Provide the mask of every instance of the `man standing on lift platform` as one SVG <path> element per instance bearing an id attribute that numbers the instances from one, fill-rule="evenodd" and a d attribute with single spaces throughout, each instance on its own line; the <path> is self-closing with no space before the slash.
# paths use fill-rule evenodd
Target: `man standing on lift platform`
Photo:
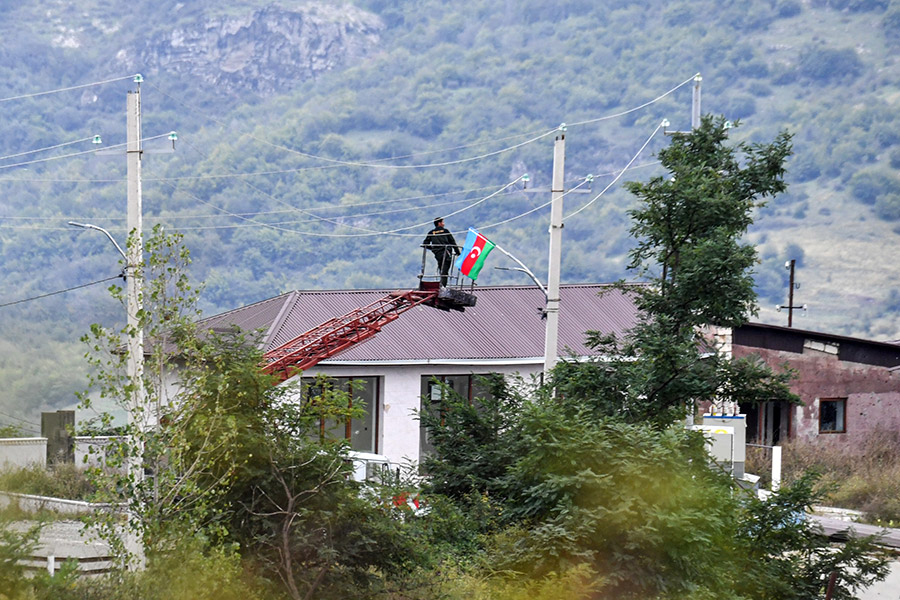
<path id="1" fill-rule="evenodd" d="M 459 254 L 460 250 L 453 236 L 449 230 L 445 228 L 443 218 L 439 217 L 434 220 L 434 228 L 427 235 L 423 243 L 424 246 L 432 251 L 438 263 L 438 268 L 441 274 L 440 285 L 444 288 L 447 283 L 449 270 L 454 256 Z"/>

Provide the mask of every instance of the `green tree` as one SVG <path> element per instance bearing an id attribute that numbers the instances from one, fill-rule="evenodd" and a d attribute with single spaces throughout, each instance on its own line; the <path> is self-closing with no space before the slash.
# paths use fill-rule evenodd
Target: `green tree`
<path id="1" fill-rule="evenodd" d="M 157 231 L 147 240 L 145 303 L 141 318 L 150 350 L 145 369 L 146 403 L 140 407 L 131 406 L 133 384 L 125 373 L 121 340 L 132 331 L 108 331 L 94 325 L 90 339 L 96 371 L 93 381 L 101 393 L 133 413 L 106 461 L 91 471 L 99 490 L 96 498 L 128 506 L 128 528 L 140 538 L 150 564 L 167 564 L 179 552 L 187 552 L 183 560 L 202 560 L 206 553 L 234 560 L 234 548 L 241 549 L 237 559 L 261 577 L 264 593 L 293 599 L 358 597 L 399 585 L 419 562 L 414 529 L 393 501 L 394 487 L 354 483 L 345 440 L 332 437 L 333 425 L 361 416 L 362 408 L 351 404 L 348 394 L 322 376 L 309 386 L 279 385 L 259 367 L 264 361 L 253 332 L 198 330 L 194 323 L 196 291 L 188 282 L 185 270 L 191 259 L 180 238 Z M 119 514 L 96 517 L 108 540 L 126 557 Z M 112 420 L 105 414 L 100 423 L 108 427 Z M 137 458 L 140 470 L 126 468 Z M 122 289 L 113 287 L 113 294 L 121 299 Z"/>
<path id="2" fill-rule="evenodd" d="M 670 175 L 656 177 L 645 183 L 628 183 L 628 189 L 639 198 L 639 206 L 631 212 L 631 233 L 638 241 L 631 253 L 630 268 L 649 281 L 645 285 L 619 284 L 634 298 L 641 320 L 623 340 L 590 332 L 589 343 L 605 358 L 598 362 L 562 362 L 553 376 L 561 394 L 576 395 L 602 415 L 617 415 L 632 422 L 652 422 L 664 427 L 682 417 L 699 400 L 746 402 L 776 398 L 790 399 L 786 374 L 775 374 L 753 360 L 728 360 L 718 354 L 708 336 L 707 326 L 738 327 L 757 311 L 752 269 L 756 261 L 756 248 L 742 239 L 752 221 L 752 210 L 763 205 L 766 198 L 784 190 L 784 163 L 790 152 L 790 135 L 782 133 L 770 144 L 727 144 L 729 132 L 723 118 L 705 117 L 695 132 L 674 135 L 671 144 L 659 153 L 659 159 Z"/>
<path id="3" fill-rule="evenodd" d="M 839 545 L 831 544 L 820 528 L 806 517 L 807 512 L 822 499 L 822 489 L 816 486 L 817 478 L 816 474 L 807 474 L 789 487 L 765 500 L 752 496 L 745 498 L 739 520 L 737 539 L 745 565 L 747 576 L 739 578 L 737 587 L 746 598 L 779 598 L 800 600 L 823 596 L 825 586 L 832 573 L 839 574 L 833 597 L 837 600 L 852 600 L 863 589 L 887 576 L 888 570 L 886 555 L 883 549 L 877 547 L 873 538 L 852 537 Z"/>

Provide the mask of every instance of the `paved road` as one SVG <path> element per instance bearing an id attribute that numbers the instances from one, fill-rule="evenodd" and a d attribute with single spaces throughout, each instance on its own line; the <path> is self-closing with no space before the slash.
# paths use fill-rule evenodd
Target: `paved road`
<path id="1" fill-rule="evenodd" d="M 900 529 L 891 529 L 850 522 L 841 519 L 816 515 L 811 515 L 812 519 L 821 525 L 826 534 L 835 539 L 840 539 L 849 535 L 860 535 L 864 536 L 875 535 L 881 535 L 881 544 L 893 549 L 900 550 Z M 872 586 L 860 594 L 860 600 L 900 600 L 900 558 L 891 562 L 891 572 L 885 580 Z"/>
<path id="2" fill-rule="evenodd" d="M 895 560 L 891 564 L 891 572 L 885 580 L 874 585 L 863 592 L 859 596 L 860 600 L 896 600 L 900 599 L 900 561 Z"/>

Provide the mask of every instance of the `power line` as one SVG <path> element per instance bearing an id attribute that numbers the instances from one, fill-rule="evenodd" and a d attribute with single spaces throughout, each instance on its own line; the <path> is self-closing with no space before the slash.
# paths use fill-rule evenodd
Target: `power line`
<path id="1" fill-rule="evenodd" d="M 368 162 L 343 161 L 307 153 L 261 139 L 251 134 L 247 134 L 250 138 L 262 143 L 315 160 L 321 160 L 333 164 L 283 170 L 237 173 L 221 175 L 203 175 L 174 178 L 161 178 L 156 180 L 196 180 L 246 177 L 290 173 L 348 166 L 397 169 L 421 169 L 447 166 L 480 160 L 516 149 L 539 140 L 556 132 L 559 128 L 544 132 L 523 142 L 481 155 L 450 161 L 417 165 L 396 165 L 378 164 L 382 161 L 394 160 L 450 151 L 472 147 L 496 141 L 503 141 L 529 135 L 536 132 L 521 134 L 498 139 L 402 156 L 386 158 Z M 666 92 L 640 105 L 621 112 L 568 124 L 567 127 L 586 125 L 620 117 L 642 109 L 663 99 L 695 79 L 696 74 Z M 52 179 L 0 178 L 0 181 L 28 181 L 110 183 L 123 181 L 123 179 Z M 0 99 L 0 102 L 8 100 L 58 92 L 127 79 L 133 76 L 128 76 L 115 79 L 17 97 Z M 181 101 L 156 86 L 148 85 L 163 95 L 193 111 L 202 114 L 214 122 L 224 127 L 224 123 Z M 86 154 L 94 151 L 86 151 L 62 156 L 1 166 L 0 169 L 9 168 Z M 114 148 L 126 144 L 120 144 L 106 148 Z M 167 134 L 145 139 L 155 139 Z M 145 182 L 154 180 L 145 177 Z"/>
<path id="2" fill-rule="evenodd" d="M 566 125 L 569 126 L 577 126 L 599 122 L 623 116 L 644 108 L 663 99 L 664 98 L 673 93 L 685 85 L 693 81 L 701 74 L 697 73 L 688 79 L 661 95 L 643 104 L 612 115 L 590 119 Z"/>
<path id="3" fill-rule="evenodd" d="M 184 190 L 179 190 L 174 184 L 170 184 L 174 191 L 180 191 L 200 203 L 206 205 L 227 215 L 255 225 L 279 231 L 316 237 L 334 237 L 338 238 L 367 237 L 378 235 L 419 235 L 417 234 L 402 234 L 398 232 L 415 228 L 419 228 L 430 224 L 430 221 L 389 231 L 376 231 L 354 226 L 317 216 L 304 209 L 293 207 L 296 211 L 318 220 L 330 223 L 336 226 L 362 230 L 366 233 L 344 234 L 300 231 L 254 220 L 226 210 L 210 203 Z M 489 195 L 474 202 L 466 207 L 444 216 L 452 216 L 480 204 L 504 191 L 522 179 L 522 175 Z M 246 182 L 244 183 L 259 193 L 279 203 L 286 204 L 285 202 Z"/>
<path id="4" fill-rule="evenodd" d="M 479 229 L 482 230 L 492 228 L 526 216 L 535 212 L 540 209 L 550 205 L 552 203 L 552 199 L 544 203 L 525 212 L 492 224 L 480 226 Z M 583 178 L 583 181 L 573 188 L 564 192 L 561 197 L 564 197 L 589 182 L 592 178 L 590 176 Z"/>
<path id="5" fill-rule="evenodd" d="M 40 299 L 87 287 L 94 285 L 121 278 L 121 274 L 116 276 L 110 277 L 65 289 L 52 292 L 11 302 L 0 304 L 0 308 L 4 308 L 10 306 Z"/>
<path id="6" fill-rule="evenodd" d="M 321 237 L 366 237 L 376 235 L 405 235 L 398 232 L 410 229 L 423 227 L 430 224 L 431 220 L 416 225 L 389 231 L 378 231 L 346 224 L 327 218 L 316 215 L 307 210 L 295 207 L 291 207 L 300 212 L 321 221 L 330 223 L 336 226 L 342 226 L 363 231 L 366 233 L 348 234 L 301 232 L 264 223 L 265 227 L 307 235 Z M 469 209 L 491 198 L 521 180 L 523 175 L 509 183 L 499 190 L 479 200 L 468 206 L 447 215 L 449 217 Z M 286 204 L 283 200 L 278 199 L 244 179 L 244 184 L 259 193 L 279 203 Z M 212 206 L 212 205 L 190 194 L 199 202 Z M 191 145 L 199 154 L 204 155 L 201 150 Z M 244 219 L 251 222 L 258 223 L 257 221 L 250 219 Z"/>
<path id="7" fill-rule="evenodd" d="M 97 149 L 88 150 L 80 152 L 61 155 L 47 158 L 21 162 L 7 165 L 0 165 L 0 169 L 5 169 L 55 160 L 97 153 Z M 153 140 L 171 135 L 171 131 L 166 133 L 146 138 L 141 138 L 141 142 Z M 104 151 L 126 146 L 127 142 L 104 147 Z"/>
<path id="8" fill-rule="evenodd" d="M 565 219 L 568 219 L 584 210 L 598 199 L 617 182 L 629 167 L 639 156 L 663 126 L 664 121 L 663 120 L 651 134 L 637 152 L 627 164 L 613 180 L 598 194 L 583 206 L 566 216 Z"/>
<path id="9" fill-rule="evenodd" d="M 41 425 L 37 423 L 29 421 L 25 419 L 19 418 L 4 412 L 0 411 L 0 415 L 31 425 L 41 427 Z"/>
<path id="10" fill-rule="evenodd" d="M 385 161 L 396 160 L 447 152 L 474 147 L 481 146 L 492 143 L 505 141 L 538 134 L 542 131 L 535 131 L 518 134 L 451 147 L 409 154 L 370 161 L 372 164 Z M 197 114 L 201 115 L 220 126 L 224 127 L 228 125 L 205 112 L 171 95 L 155 85 L 147 83 L 146 85 L 154 89 L 174 102 Z M 313 159 L 329 161 L 334 160 L 315 155 L 304 153 L 257 138 L 251 134 L 247 134 L 251 139 L 306 156 Z M 554 133 L 555 129 L 548 133 Z"/>
<path id="11" fill-rule="evenodd" d="M 87 141 L 91 141 L 95 139 L 93 135 L 92 137 L 84 138 L 77 140 L 62 143 L 42 148 L 27 151 L 5 156 L 0 157 L 0 160 L 4 160 L 21 156 L 27 155 L 59 148 L 80 143 Z"/>
<path id="12" fill-rule="evenodd" d="M 33 93 L 10 97 L 0 99 L 0 102 L 4 102 L 35 97 L 39 96 L 80 89 L 97 85 L 101 85 L 133 78 L 136 75 L 129 75 L 122 77 L 73 86 L 46 91 Z"/>
<path id="13" fill-rule="evenodd" d="M 220 214 L 172 215 L 164 217 L 149 217 L 150 221 L 164 224 L 179 220 L 198 219 L 240 218 L 249 222 L 237 224 L 177 227 L 182 231 L 225 229 L 233 229 L 245 227 L 266 227 L 322 220 L 317 216 L 312 220 L 292 221 L 281 221 L 274 224 L 251 220 L 253 216 L 273 215 L 300 212 L 302 211 L 292 206 L 283 210 L 262 211 L 243 213 L 231 213 L 226 211 Z M 412 200 L 443 197 L 459 194 L 483 191 L 491 188 L 486 186 L 464 190 L 370 202 L 332 205 L 317 207 L 316 211 L 397 203 Z M 111 221 L 124 221 L 125 217 L 93 216 L 76 215 L 78 216 L 35 217 L 27 216 L 1 216 L 0 220 L 27 221 L 52 221 L 57 222 L 62 220 Z M 424 206 L 410 207 L 375 213 L 355 213 L 338 217 L 340 218 L 359 218 L 379 214 L 431 208 L 455 204 L 466 200 L 457 200 L 449 202 Z M 593 175 L 594 180 L 602 177 L 615 176 L 617 180 L 624 172 L 658 165 L 659 161 L 655 160 L 635 165 L 630 164 L 619 170 Z M 68 231 L 69 227 L 51 227 L 6 225 L 0 224 L 0 229 L 47 231 Z M 523 217 L 550 204 L 548 202 L 505 220 L 489 225 L 481 226 L 482 229 L 497 226 Z M 224 210 L 189 194 L 191 198 L 216 210 Z M 173 190 L 185 192 L 173 186 Z M 162 178 L 155 181 L 167 181 Z M 583 181 L 577 187 L 584 185 Z"/>
<path id="14" fill-rule="evenodd" d="M 520 143 L 494 151 L 475 156 L 455 160 L 417 165 L 391 165 L 385 164 L 345 161 L 310 154 L 251 136 L 261 143 L 275 147 L 305 157 L 323 161 L 343 166 L 390 169 L 420 169 L 444 167 L 481 160 L 513 150 L 535 142 L 557 132 L 560 128 L 554 128 Z"/>
<path id="15" fill-rule="evenodd" d="M 420 169 L 449 166 L 483 159 L 516 149 L 525 145 L 535 142 L 559 131 L 561 126 L 548 131 L 528 133 L 501 139 L 513 139 L 527 134 L 535 136 L 520 143 L 491 152 L 472 157 L 442 162 L 417 165 L 397 165 L 379 164 L 385 161 L 406 158 L 413 158 L 420 155 L 449 151 L 483 144 L 464 145 L 442 150 L 429 151 L 428 153 L 414 154 L 365 162 L 345 161 L 312 154 L 291 148 L 262 139 L 250 133 L 245 135 L 250 138 L 264 144 L 311 159 L 331 163 L 336 166 L 350 166 L 372 168 L 401 169 Z M 620 117 L 644 108 L 660 101 L 692 81 L 695 75 L 660 95 L 640 105 L 618 113 L 568 124 L 566 126 L 580 126 Z M 179 100 L 156 86 L 148 84 L 152 88 L 167 97 L 192 111 L 203 115 L 213 122 L 224 127 L 225 123 Z M 220 175 L 215 177 L 224 177 Z"/>
<path id="16" fill-rule="evenodd" d="M 4 423 L 0 422 L 0 426 L 4 426 L 13 427 L 19 430 L 24 432 L 36 434 L 36 437 L 40 437 L 42 432 L 28 427 L 24 427 L 16 423 L 10 423 L 8 422 Z"/>

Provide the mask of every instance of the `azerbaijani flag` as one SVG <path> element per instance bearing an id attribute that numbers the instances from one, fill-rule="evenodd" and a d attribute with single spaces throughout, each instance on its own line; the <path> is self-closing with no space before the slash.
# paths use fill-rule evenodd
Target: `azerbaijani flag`
<path id="1" fill-rule="evenodd" d="M 469 228 L 463 249 L 455 264 L 460 273 L 470 278 L 474 281 L 482 268 L 486 257 L 496 245 L 472 228 Z"/>

